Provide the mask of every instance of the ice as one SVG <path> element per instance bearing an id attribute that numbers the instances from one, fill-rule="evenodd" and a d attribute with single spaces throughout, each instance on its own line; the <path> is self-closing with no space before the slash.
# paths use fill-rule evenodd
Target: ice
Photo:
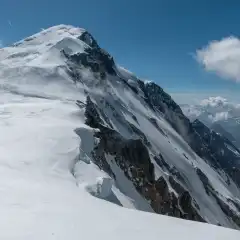
<path id="1" fill-rule="evenodd" d="M 98 177 L 96 183 L 97 187 L 97 193 L 101 198 L 105 198 L 109 197 L 112 191 L 113 181 L 111 178 L 107 178 L 100 177 L 99 179 Z"/>

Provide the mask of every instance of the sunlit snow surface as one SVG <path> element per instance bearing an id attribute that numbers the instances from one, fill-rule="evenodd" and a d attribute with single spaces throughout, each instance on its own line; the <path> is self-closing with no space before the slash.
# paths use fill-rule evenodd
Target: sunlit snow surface
<path id="1" fill-rule="evenodd" d="M 11 97 L 14 101 L 14 96 L 8 95 L 9 99 L 3 99 L 8 102 L 2 104 L 0 109 L 1 113 L 0 126 L 0 189 L 1 193 L 0 204 L 0 224 L 1 228 L 0 239 L 83 239 L 148 239 L 146 238 L 157 239 L 165 237 L 172 240 L 181 235 L 185 239 L 224 239 L 228 238 L 239 239 L 240 233 L 235 231 L 209 225 L 180 220 L 158 215 L 130 210 L 90 196 L 83 186 L 90 183 L 100 176 L 101 172 L 94 166 L 90 164 L 91 168 L 86 178 L 79 169 L 78 177 L 82 182 L 77 183 L 71 172 L 79 152 L 80 138 L 75 134 L 74 129 L 82 125 L 83 113 L 75 105 L 54 100 L 47 100 L 28 98 L 19 98 L 17 102 L 11 102 Z"/>
<path id="2" fill-rule="evenodd" d="M 121 184 L 117 184 L 94 164 L 89 157 L 94 144 L 94 130 L 85 125 L 84 110 L 76 106 L 75 100 L 85 101 L 83 87 L 77 87 L 60 67 L 64 66 L 65 62 L 57 49 L 67 43 L 69 52 L 84 51 L 85 44 L 75 38 L 84 30 L 61 25 L 44 31 L 18 43 L 14 46 L 0 50 L 0 178 L 0 239 L 44 240 L 53 239 L 112 239 L 198 239 L 240 239 L 240 232 L 207 224 L 197 223 L 135 210 L 151 211 L 147 203 L 135 190 L 116 165 L 111 166 Z M 152 141 L 155 151 L 161 150 L 168 161 L 176 166 L 190 178 L 192 174 L 193 183 L 188 183 L 195 197 L 200 200 L 201 207 L 206 204 L 203 210 L 209 218 L 224 218 L 222 214 L 215 216 L 220 210 L 212 206 L 214 202 L 210 199 L 201 199 L 201 192 L 203 188 L 193 171 L 191 164 L 195 164 L 206 172 L 212 183 L 224 196 L 239 196 L 234 184 L 228 191 L 217 174 L 202 161 L 196 157 L 185 142 L 174 132 L 170 126 L 159 117 L 159 124 L 168 135 L 169 139 L 156 132 L 151 125 L 142 115 L 152 114 L 144 105 L 139 98 L 133 97 L 130 92 L 123 89 L 116 90 L 113 85 L 112 92 L 127 105 L 137 117 L 144 133 L 148 130 L 147 137 Z M 116 129 L 122 129 L 126 137 L 131 137 L 118 122 L 112 122 Z M 130 120 L 130 112 L 122 112 L 124 119 Z M 181 155 L 183 151 L 192 159 L 190 163 Z M 98 102 L 98 96 L 106 93 L 97 92 L 92 96 Z M 132 74 L 125 72 L 125 76 L 131 78 Z M 155 174 L 162 175 L 160 169 Z M 173 149 L 175 145 L 180 153 Z M 106 157 L 111 160 L 111 155 Z"/>

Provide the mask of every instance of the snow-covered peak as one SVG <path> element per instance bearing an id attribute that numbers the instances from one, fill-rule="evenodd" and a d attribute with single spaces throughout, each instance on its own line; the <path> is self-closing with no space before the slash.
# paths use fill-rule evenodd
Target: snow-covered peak
<path id="1" fill-rule="evenodd" d="M 0 60 L 1 64 L 5 64 L 14 67 L 26 65 L 37 66 L 41 64 L 52 65 L 56 66 L 60 65 L 64 65 L 63 57 L 60 52 L 62 50 L 69 54 L 80 53 L 84 52 L 85 49 L 93 46 L 93 42 L 97 47 L 97 44 L 91 35 L 86 30 L 82 28 L 78 28 L 68 25 L 60 25 L 51 27 L 24 39 L 6 48 L 0 49 Z"/>
<path id="2" fill-rule="evenodd" d="M 82 28 L 77 28 L 70 25 L 65 25 L 61 24 L 61 25 L 54 26 L 47 29 L 42 30 L 42 31 L 24 39 L 12 45 L 15 47 L 22 46 L 31 46 L 44 44 L 45 45 L 52 44 L 56 43 L 60 41 L 64 38 L 70 38 L 68 37 L 77 38 L 82 35 L 81 34 L 85 32 L 86 30 Z"/>
<path id="3" fill-rule="evenodd" d="M 221 168 L 214 168 L 209 162 L 219 155 L 204 150 L 207 144 L 194 129 L 194 125 L 184 116 L 180 108 L 164 90 L 155 83 L 145 83 L 128 71 L 115 64 L 113 57 L 101 48 L 91 34 L 84 30 L 70 26 L 61 25 L 44 30 L 9 47 L 0 50 L 0 133 L 0 187 L 2 195 L 0 199 L 1 223 L 4 227 L 0 234 L 1 239 L 79 239 L 79 235 L 89 239 L 104 238 L 108 239 L 159 238 L 175 239 L 177 235 L 171 234 L 169 228 L 174 228 L 178 232 L 186 231 L 185 238 L 191 236 L 196 231 L 199 238 L 213 239 L 221 235 L 224 240 L 226 235 L 239 240 L 239 233 L 209 225 L 199 224 L 157 215 L 152 212 L 185 219 L 210 223 L 239 229 L 240 191 L 236 183 L 240 183 L 238 170 L 234 168 L 231 177 Z M 147 214 L 129 210 L 125 208 L 151 212 Z M 163 231 L 160 226 L 166 226 Z"/>

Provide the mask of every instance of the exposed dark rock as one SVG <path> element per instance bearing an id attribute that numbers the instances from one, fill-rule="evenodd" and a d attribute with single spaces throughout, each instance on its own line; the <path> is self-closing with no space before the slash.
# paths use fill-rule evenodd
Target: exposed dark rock
<path id="1" fill-rule="evenodd" d="M 166 109 L 165 110 L 165 106 L 176 113 L 181 113 L 182 115 L 182 111 L 180 107 L 172 100 L 171 96 L 164 92 L 162 88 L 153 82 L 149 82 L 142 85 L 142 83 L 140 86 L 144 93 L 146 97 L 150 100 L 151 104 L 159 110 L 164 113 Z M 164 103 L 165 105 L 162 104 Z"/>
<path id="2" fill-rule="evenodd" d="M 226 169 L 224 169 L 225 171 L 229 173 L 229 175 L 235 183 L 237 183 L 240 188 L 240 166 L 236 166 L 238 167 L 234 167 L 230 168 L 230 167 Z"/>
<path id="3" fill-rule="evenodd" d="M 101 130 L 94 135 L 100 140 L 98 145 L 92 155 L 94 160 L 99 167 L 107 172 L 114 177 L 114 175 L 105 157 L 105 152 L 115 157 L 115 162 L 123 171 L 126 177 L 130 179 L 139 193 L 150 202 L 151 207 L 153 208 L 155 212 L 187 219 L 196 220 L 201 220 L 198 213 L 193 204 L 191 205 L 190 212 L 187 211 L 183 213 L 179 207 L 178 198 L 174 193 L 169 190 L 166 180 L 162 176 L 155 182 L 154 167 L 151 161 L 148 151 L 142 140 L 140 139 L 133 140 L 133 139 L 128 140 L 124 138 L 116 131 L 100 124 L 96 124 L 92 119 L 95 115 L 98 120 L 99 116 L 89 99 L 90 107 L 94 109 L 93 114 L 86 114 L 91 118 L 86 122 L 94 123 L 93 125 Z M 168 170 L 172 172 L 177 172 L 177 170 L 167 164 L 162 157 L 160 157 L 163 165 L 165 165 Z"/>
<path id="4" fill-rule="evenodd" d="M 184 191 L 186 191 L 184 187 L 176 180 L 173 178 L 175 177 L 169 176 L 169 182 L 174 190 L 179 194 L 181 195 Z"/>
<path id="5" fill-rule="evenodd" d="M 73 67 L 69 64 L 68 65 L 68 69 L 66 69 L 67 74 L 71 77 L 74 82 L 74 83 L 81 82 L 82 82 L 82 78 L 80 70 L 79 72 L 78 69 Z"/>
<path id="6" fill-rule="evenodd" d="M 76 103 L 79 108 L 82 108 L 86 106 L 86 104 L 79 100 L 77 100 Z"/>
<path id="7" fill-rule="evenodd" d="M 97 110 L 97 109 L 96 105 L 92 102 L 90 97 L 88 96 L 87 95 L 86 106 L 85 116 L 86 118 L 86 124 L 94 128 L 98 128 L 99 124 L 103 124 L 103 122 Z"/>
<path id="8" fill-rule="evenodd" d="M 98 44 L 96 40 L 94 38 L 89 32 L 86 31 L 84 32 L 77 38 L 84 42 L 88 45 L 93 48 L 99 48 Z"/>
<path id="9" fill-rule="evenodd" d="M 229 205 L 224 202 L 219 196 L 218 192 L 216 192 L 209 181 L 207 177 L 198 167 L 196 171 L 199 177 L 202 182 L 207 194 L 209 195 L 211 194 L 215 199 L 218 204 L 222 210 L 236 225 L 240 227 L 240 216 L 235 213 L 229 206 Z M 227 199 L 238 209 L 239 212 L 240 208 L 240 205 L 236 202 L 231 199 Z"/>
<path id="10" fill-rule="evenodd" d="M 68 55 L 63 49 L 62 52 L 65 57 L 69 60 L 68 65 L 71 71 L 71 76 L 74 77 L 79 80 L 80 78 L 79 74 L 76 67 L 75 66 L 75 71 L 71 66 L 72 64 L 76 64 L 78 66 L 83 66 L 92 70 L 92 72 L 99 73 L 99 77 L 103 80 L 106 76 L 106 72 L 107 73 L 111 75 L 116 75 L 116 73 L 114 69 L 115 65 L 114 61 L 112 56 L 106 52 L 106 51 L 99 47 L 96 41 L 88 32 L 84 32 L 79 38 L 81 40 L 85 42 L 90 47 L 85 49 L 85 52 L 81 52 Z"/>
<path id="11" fill-rule="evenodd" d="M 155 187 L 158 192 L 161 193 L 161 197 L 164 199 L 166 199 L 167 195 L 168 195 L 169 191 L 168 185 L 165 179 L 163 178 L 165 177 L 160 177 L 155 183 Z"/>
<path id="12" fill-rule="evenodd" d="M 177 168 L 173 166 L 169 166 L 171 165 L 167 163 L 161 154 L 160 152 L 158 156 L 154 156 L 154 159 L 156 162 L 161 168 L 169 173 L 170 173 L 174 176 L 181 182 L 185 184 L 185 180 L 181 173 L 176 169 Z"/>
<path id="13" fill-rule="evenodd" d="M 191 209 L 191 205 L 192 199 L 189 193 L 190 192 L 184 191 L 181 195 L 179 199 L 179 203 L 182 208 L 184 212 L 187 212 L 190 207 Z"/>
<path id="14" fill-rule="evenodd" d="M 154 159 L 156 162 L 162 169 L 165 168 L 167 169 L 170 168 L 168 164 L 167 165 L 161 154 L 158 155 L 160 156 L 154 156 Z"/>
<path id="15" fill-rule="evenodd" d="M 150 159 L 147 148 L 144 145 L 141 140 L 137 139 L 138 140 L 127 140 L 125 144 L 121 150 L 120 155 L 127 160 L 133 165 L 138 167 L 142 169 L 150 182 L 153 182 L 155 178 L 154 175 L 154 167 Z"/>
<path id="16" fill-rule="evenodd" d="M 100 107 L 99 109 L 98 106 L 94 103 L 93 102 L 89 96 L 87 96 L 86 107 L 85 113 L 86 121 L 85 123 L 90 126 L 94 128 L 98 128 L 105 125 L 105 123 L 110 127 L 112 127 L 112 125 L 108 118 Z M 101 114 L 102 118 L 100 116 Z"/>
<path id="17" fill-rule="evenodd" d="M 196 169 L 196 173 L 197 173 L 199 177 L 202 182 L 203 186 L 204 187 L 206 192 L 208 195 L 214 191 L 214 189 L 209 181 L 209 180 L 205 174 L 203 173 L 201 169 L 197 168 Z"/>
<path id="18" fill-rule="evenodd" d="M 193 206 L 192 200 L 193 201 L 191 196 L 188 191 L 186 191 L 182 193 L 179 199 L 179 204 L 184 212 L 185 214 L 185 218 L 191 220 L 199 221 L 201 222 L 205 222 L 205 221 L 196 210 Z"/>
<path id="19" fill-rule="evenodd" d="M 227 139 L 223 136 L 211 130 L 198 120 L 197 120 L 193 122 L 193 127 L 197 133 L 201 136 L 204 142 L 207 147 L 210 157 L 208 157 L 210 164 L 214 165 L 215 167 L 216 168 L 223 169 L 232 179 L 239 187 L 240 185 L 240 151 Z"/>
<path id="20" fill-rule="evenodd" d="M 240 215 L 236 214 L 229 206 L 229 205 L 224 202 L 217 194 L 213 194 L 214 198 L 215 196 L 216 201 L 224 213 L 239 227 L 240 227 Z"/>
<path id="21" fill-rule="evenodd" d="M 112 172 L 111 168 L 106 159 L 105 156 L 103 149 L 103 147 L 101 143 L 99 144 L 98 144 L 92 152 L 92 158 L 95 162 L 98 167 L 102 170 L 109 174 L 112 178 L 115 178 L 115 174 Z"/>
<path id="22" fill-rule="evenodd" d="M 132 131 L 140 137 L 146 146 L 151 146 L 151 144 L 147 139 L 144 133 L 136 127 L 134 127 L 136 126 L 130 123 L 129 124 L 129 125 Z"/>
<path id="23" fill-rule="evenodd" d="M 128 140 L 123 138 L 120 134 L 113 130 L 103 126 L 99 126 L 100 132 L 96 132 L 96 137 L 100 138 L 99 147 L 96 149 L 101 152 L 95 152 L 95 162 L 100 161 L 101 168 L 107 168 L 107 172 L 111 172 L 107 163 L 105 167 L 103 162 L 107 161 L 103 156 L 105 152 L 115 156 L 115 162 L 123 171 L 126 177 L 130 179 L 139 193 L 150 202 L 151 205 L 155 212 L 172 216 L 188 219 L 202 221 L 196 209 L 194 204 L 191 205 L 190 212 L 187 210 L 183 213 L 179 207 L 178 198 L 174 193 L 169 190 L 166 180 L 162 176 L 155 182 L 154 167 L 151 162 L 147 148 L 140 139 L 136 140 Z"/>
<path id="24" fill-rule="evenodd" d="M 166 137 L 167 135 L 165 133 L 159 126 L 156 119 L 154 118 L 149 118 L 149 121 L 157 128 L 160 133 Z"/>
<path id="25" fill-rule="evenodd" d="M 171 172 L 171 170 L 173 167 L 168 164 L 163 157 L 161 153 L 160 152 L 158 156 L 154 156 L 154 159 L 159 166 L 163 169 L 169 171 L 167 172 Z"/>
<path id="26" fill-rule="evenodd" d="M 237 201 L 229 198 L 226 200 L 231 203 L 236 207 L 239 212 L 240 212 L 240 202 Z"/>
<path id="27" fill-rule="evenodd" d="M 208 147 L 201 135 L 197 132 L 193 125 L 190 121 L 183 113 L 181 109 L 172 99 L 169 95 L 165 93 L 161 87 L 152 82 L 148 83 L 145 83 L 139 80 L 138 83 L 140 88 L 144 94 L 144 99 L 148 106 L 155 111 L 159 111 L 159 112 L 163 113 L 163 116 L 171 125 L 186 141 L 193 150 L 209 164 L 215 168 L 219 168 L 220 166 L 216 158 L 213 153 Z M 187 156 L 184 157 L 188 158 Z"/>
<path id="28" fill-rule="evenodd" d="M 233 143 L 236 143 L 236 140 L 231 133 L 228 132 L 221 126 L 222 125 L 216 122 L 215 122 L 211 125 L 211 129 L 215 131 L 215 132 L 220 134 L 225 137 Z"/>
<path id="29" fill-rule="evenodd" d="M 138 124 L 139 124 L 139 123 L 135 115 L 132 115 L 133 120 Z"/>

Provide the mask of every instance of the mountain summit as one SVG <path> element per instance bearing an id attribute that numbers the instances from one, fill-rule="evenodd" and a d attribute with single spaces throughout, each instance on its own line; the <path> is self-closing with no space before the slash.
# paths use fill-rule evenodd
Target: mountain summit
<path id="1" fill-rule="evenodd" d="M 10 233 L 12 239 L 49 239 L 53 236 L 58 239 L 79 239 L 80 235 L 88 239 L 130 239 L 134 238 L 145 239 L 150 236 L 154 239 L 158 239 L 160 235 L 172 240 L 184 232 L 196 239 L 227 239 L 239 239 L 239 232 L 210 225 L 190 222 L 164 216 L 158 214 L 207 223 L 236 229 L 240 229 L 240 184 L 238 163 L 240 156 L 240 152 L 222 137 L 214 134 L 200 121 L 190 122 L 176 102 L 156 83 L 143 81 L 122 67 L 118 66 L 111 55 L 103 50 L 91 34 L 83 29 L 62 25 L 50 28 L 0 50 L 1 116 L 0 159 L 0 188 L 3 196 L 0 200 L 1 211 L 5 229 L 0 235 L 6 239 Z M 12 220 L 17 225 L 16 230 L 9 233 L 10 227 Z M 211 138 L 216 138 L 222 149 L 216 148 L 216 142 Z M 229 150 L 225 156 L 223 147 Z M 136 209 L 142 211 L 132 211 L 128 209 Z M 170 229 L 174 229 L 174 235 Z"/>

